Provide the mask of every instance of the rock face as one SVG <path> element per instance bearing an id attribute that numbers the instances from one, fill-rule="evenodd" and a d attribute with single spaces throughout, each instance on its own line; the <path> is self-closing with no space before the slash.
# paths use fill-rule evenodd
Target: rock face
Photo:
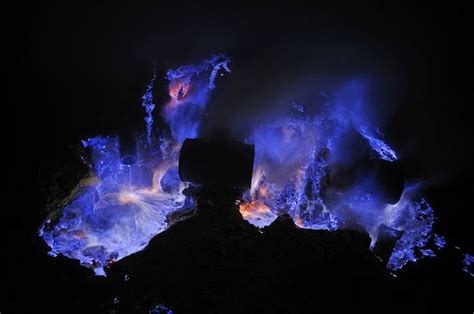
<path id="1" fill-rule="evenodd" d="M 369 249 L 370 238 L 362 233 L 345 230 L 332 232 L 301 229 L 296 226 L 289 216 L 282 216 L 269 226 L 260 230 L 242 219 L 235 201 L 236 193 L 231 190 L 208 190 L 199 192 L 196 211 L 192 217 L 175 224 L 166 231 L 156 236 L 145 249 L 114 264 L 108 271 L 109 276 L 120 285 L 120 312 L 137 312 L 148 309 L 157 304 L 168 306 L 177 313 L 291 313 L 312 312 L 322 309 L 340 309 L 349 305 L 369 305 L 390 298 L 390 294 L 380 288 L 392 285 L 392 279 L 382 264 Z"/>

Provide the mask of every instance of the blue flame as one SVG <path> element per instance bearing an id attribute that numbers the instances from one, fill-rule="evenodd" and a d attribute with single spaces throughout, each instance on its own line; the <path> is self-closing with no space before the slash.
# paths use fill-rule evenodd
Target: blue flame
<path id="1" fill-rule="evenodd" d="M 409 192 L 403 196 L 400 202 L 392 206 L 388 205 L 388 211 L 392 217 L 390 219 L 390 227 L 404 231 L 403 236 L 398 240 L 388 263 L 388 267 L 393 270 L 401 269 L 408 261 L 415 261 L 423 256 L 435 256 L 434 252 L 429 249 L 425 249 L 432 235 L 432 231 L 434 220 L 434 213 L 432 207 L 427 203 L 425 199 L 416 200 Z M 417 249 L 422 256 L 416 256 Z"/>
<path id="2" fill-rule="evenodd" d="M 53 251 L 68 257 L 80 260 L 83 265 L 95 269 L 97 274 L 103 274 L 102 267 L 144 248 L 152 237 L 166 228 L 166 215 L 171 212 L 180 208 L 185 204 L 185 197 L 180 193 L 185 187 L 185 183 L 180 183 L 176 191 L 164 192 L 160 185 L 161 178 L 177 167 L 172 159 L 156 161 L 143 149 L 138 151 L 138 162 L 132 166 L 133 174 L 131 187 L 129 168 L 120 163 L 117 137 L 100 137 L 87 140 L 84 144 L 91 150 L 93 168 L 91 174 L 83 179 L 67 199 L 58 218 L 54 212 L 41 230 L 40 234 Z M 145 147 L 146 139 L 139 139 L 139 147 Z"/>
<path id="3" fill-rule="evenodd" d="M 474 277 L 474 271 L 473 267 L 474 263 L 474 255 L 473 255 L 466 253 L 464 255 L 463 262 L 464 266 L 462 269 L 464 272 L 468 274 L 472 277 Z"/>
<path id="4" fill-rule="evenodd" d="M 299 227 L 304 228 L 334 230 L 342 228 L 364 229 L 371 237 L 373 246 L 376 241 L 381 224 L 403 232 L 387 265 L 393 271 L 412 261 L 436 254 L 426 246 L 432 238 L 438 249 L 446 245 L 443 238 L 432 234 L 434 218 L 433 208 L 419 195 L 417 184 L 406 186 L 400 200 L 395 205 L 388 204 L 379 197 L 377 181 L 369 175 L 356 175 L 356 182 L 343 190 L 334 189 L 330 180 L 337 167 L 345 167 L 362 157 L 367 148 L 373 153 L 371 157 L 395 163 L 399 158 L 394 149 L 385 142 L 379 130 L 371 124 L 366 112 L 370 110 L 365 100 L 365 83 L 358 81 L 352 81 L 330 95 L 323 94 L 329 101 L 315 113 L 300 104 L 292 104 L 293 111 L 254 129 L 248 141 L 256 144 L 255 166 L 251 188 L 244 196 L 245 202 L 240 208 L 243 218 L 260 227 L 270 224 L 279 214 L 288 213 Z M 80 261 L 84 266 L 94 269 L 97 275 L 105 275 L 104 267 L 144 248 L 152 237 L 166 229 L 168 225 L 166 218 L 170 213 L 193 204 L 182 192 L 188 185 L 179 180 L 177 166 L 179 150 L 184 139 L 198 136 L 199 127 L 218 73 L 230 72 L 228 58 L 220 53 L 197 65 L 188 65 L 167 71 L 170 101 L 161 108 L 161 112 L 171 131 L 171 135 L 160 134 L 157 140 L 152 140 L 154 107 L 152 89 L 156 74 L 147 86 L 143 101 L 146 112 L 146 134 L 137 138 L 137 162 L 129 167 L 120 163 L 117 136 L 98 136 L 81 142 L 90 156 L 81 158 L 92 170 L 64 201 L 61 210 L 52 212 L 40 229 L 40 235 L 51 248 L 51 255 L 61 254 Z M 467 258 L 466 268 L 473 260 Z"/>
<path id="5" fill-rule="evenodd" d="M 210 92 L 215 86 L 215 79 L 221 68 L 230 73 L 229 67 L 230 59 L 221 54 L 217 54 L 208 60 L 204 60 L 201 64 L 195 65 L 187 65 L 172 70 L 168 70 L 166 78 L 170 81 L 169 95 L 171 99 L 163 112 L 166 121 L 170 126 L 174 139 L 181 143 L 187 138 L 195 138 L 198 134 L 199 125 L 207 105 L 208 99 Z"/>
<path id="6" fill-rule="evenodd" d="M 146 91 L 142 98 L 142 106 L 145 107 L 146 115 L 144 119 L 146 124 L 147 136 L 147 140 L 149 145 L 151 145 L 151 135 L 153 127 L 153 113 L 155 106 L 153 102 L 153 96 L 152 91 L 156 78 L 156 69 L 154 69 L 152 78 L 146 87 Z"/>
<path id="7" fill-rule="evenodd" d="M 167 72 L 170 83 L 170 95 L 174 94 L 173 87 L 187 84 L 192 87 L 183 97 L 171 99 L 163 109 L 174 135 L 172 138 L 161 136 L 158 141 L 152 141 L 151 136 L 153 125 L 152 113 L 154 108 L 152 90 L 156 72 L 147 86 L 143 101 L 147 114 L 146 118 L 147 130 L 145 135 L 137 137 L 137 162 L 130 166 L 124 166 L 120 161 L 118 137 L 114 136 L 99 136 L 82 141 L 84 152 L 81 158 L 91 171 L 78 185 L 63 202 L 63 207 L 58 211 L 52 212 L 40 229 L 40 235 L 51 248 L 50 256 L 60 254 L 73 259 L 78 259 L 81 264 L 94 270 L 97 275 L 105 275 L 104 268 L 110 264 L 144 248 L 155 235 L 166 229 L 168 223 L 166 219 L 168 214 L 184 207 L 192 206 L 192 201 L 187 199 L 182 193 L 187 184 L 180 181 L 177 174 L 177 163 L 180 146 L 185 137 L 195 136 L 210 89 L 214 87 L 214 79 L 221 68 L 229 71 L 227 65 L 229 60 L 222 55 L 218 55 L 206 60 L 202 64 L 183 67 Z M 192 114 L 183 116 L 183 111 Z M 200 84 L 206 80 L 208 84 Z"/>
<path id="8" fill-rule="evenodd" d="M 439 250 L 443 249 L 446 245 L 447 243 L 444 237 L 437 234 L 435 234 L 434 237 L 434 243 L 438 250 Z"/>
<path id="9" fill-rule="evenodd" d="M 395 161 L 399 159 L 395 151 L 382 140 L 374 136 L 365 125 L 361 124 L 359 127 L 359 132 L 363 137 L 367 139 L 368 142 L 374 151 L 378 154 L 381 159 L 389 161 Z"/>
<path id="10" fill-rule="evenodd" d="M 341 228 L 356 228 L 368 232 L 372 239 L 372 247 L 377 240 L 379 228 L 382 224 L 403 232 L 387 265 L 392 270 L 398 269 L 410 261 L 415 261 L 422 256 L 434 256 L 435 254 L 427 245 L 432 236 L 434 217 L 433 209 L 419 194 L 419 186 L 415 184 L 406 186 L 401 198 L 396 204 L 390 205 L 378 196 L 378 185 L 374 179 L 365 175 L 357 177 L 355 185 L 345 190 L 334 190 L 327 182 L 335 165 L 348 165 L 360 158 L 364 143 L 354 141 L 354 134 L 359 134 L 377 158 L 390 162 L 398 161 L 397 153 L 380 137 L 380 131 L 364 118 L 368 106 L 364 102 L 365 85 L 359 81 L 351 81 L 335 92 L 333 96 L 326 96 L 329 102 L 314 115 L 306 114 L 303 106 L 293 104 L 294 112 L 255 129 L 249 141 L 256 144 L 255 167 L 252 188 L 245 196 L 247 202 L 240 207 L 244 217 L 256 225 L 261 227 L 269 224 L 282 212 L 290 213 L 297 225 L 304 228 L 333 230 Z M 437 238 L 438 244 L 442 246 L 442 238 Z M 359 149 L 352 149 L 355 144 Z M 275 213 L 272 217 L 268 212 Z"/>
<path id="11" fill-rule="evenodd" d="M 173 314 L 173 311 L 167 307 L 162 305 L 155 305 L 157 306 L 152 306 L 154 307 L 150 310 L 150 314 Z"/>

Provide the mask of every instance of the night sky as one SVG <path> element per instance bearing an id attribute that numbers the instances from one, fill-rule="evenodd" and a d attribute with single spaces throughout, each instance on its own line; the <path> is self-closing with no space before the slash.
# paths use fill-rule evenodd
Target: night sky
<path id="1" fill-rule="evenodd" d="M 32 6 L 25 4 L 7 13 L 12 19 L 3 26 L 8 43 L 3 49 L 8 55 L 2 59 L 7 68 L 7 103 L 2 108 L 15 110 L 15 129 L 11 127 L 12 118 L 7 112 L 3 115 L 6 139 L 14 138 L 13 147 L 4 147 L 14 161 L 7 163 L 9 192 L 2 213 L 7 224 L 7 236 L 2 238 L 3 256 L 7 256 L 10 274 L 33 267 L 36 256 L 47 253 L 38 244 L 36 232 L 45 216 L 46 189 L 58 165 L 72 158 L 73 148 L 81 139 L 98 134 L 112 133 L 132 125 L 143 126 L 140 99 L 154 63 L 161 75 L 168 68 L 197 62 L 221 51 L 231 58 L 232 75 L 218 79 L 204 126 L 226 125 L 242 131 L 279 112 L 287 101 L 305 101 L 351 78 L 368 78 L 376 114 L 388 141 L 402 153 L 407 178 L 429 182 L 425 194 L 439 217 L 435 228 L 450 241 L 474 253 L 472 224 L 473 168 L 471 149 L 473 129 L 472 116 L 472 61 L 470 12 L 463 7 L 439 7 L 437 3 L 421 7 L 372 5 L 320 7 L 214 9 L 210 7 L 159 8 L 156 1 L 151 5 L 72 5 L 41 2 Z M 7 285 L 22 285 L 25 278 L 35 285 L 39 284 L 29 271 L 9 280 Z M 167 83 L 162 79 L 155 89 L 164 90 Z"/>

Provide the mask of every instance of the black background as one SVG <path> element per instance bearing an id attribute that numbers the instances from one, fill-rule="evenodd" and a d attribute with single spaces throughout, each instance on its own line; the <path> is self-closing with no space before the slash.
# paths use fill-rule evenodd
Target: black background
<path id="1" fill-rule="evenodd" d="M 319 7 L 217 9 L 212 7 L 157 8 L 157 3 L 134 5 L 63 5 L 43 2 L 35 5 L 24 4 L 4 12 L 5 52 L 4 62 L 7 73 L 7 102 L 3 104 L 4 139 L 14 139 L 12 144 L 5 144 L 8 192 L 2 210 L 7 233 L 2 239 L 2 255 L 8 262 L 8 280 L 5 284 L 16 301 L 20 294 L 32 301 L 34 291 L 42 302 L 49 296 L 44 290 L 53 289 L 39 272 L 52 273 L 52 262 L 35 234 L 45 215 L 45 189 L 59 164 L 72 158 L 72 147 L 82 139 L 100 133 L 111 133 L 131 123 L 140 123 L 143 114 L 139 98 L 154 61 L 159 70 L 195 62 L 222 51 L 231 57 L 233 74 L 219 81 L 206 121 L 209 125 L 219 123 L 238 127 L 259 122 L 265 112 L 278 112 L 278 102 L 293 91 L 309 90 L 318 85 L 317 92 L 346 78 L 369 77 L 373 79 L 373 95 L 386 137 L 400 151 L 408 179 L 427 181 L 425 194 L 437 214 L 436 231 L 446 236 L 449 244 L 474 252 L 472 225 L 473 170 L 471 152 L 473 127 L 472 118 L 472 60 L 470 18 L 467 8 L 453 6 L 442 7 L 432 3 L 425 6 L 366 4 Z M 15 110 L 15 123 L 10 113 Z"/>

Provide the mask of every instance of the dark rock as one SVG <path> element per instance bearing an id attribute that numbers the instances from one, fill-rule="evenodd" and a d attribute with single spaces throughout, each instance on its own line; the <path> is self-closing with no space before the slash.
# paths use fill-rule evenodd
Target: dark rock
<path id="1" fill-rule="evenodd" d="M 157 302 L 169 307 L 178 313 L 240 313 L 311 312 L 315 309 L 330 309 L 342 299 L 351 304 L 370 304 L 372 298 L 386 299 L 375 287 L 388 285 L 392 280 L 385 268 L 369 249 L 370 239 L 365 233 L 343 230 L 333 232 L 302 229 L 296 226 L 288 215 L 282 215 L 269 226 L 260 230 L 242 219 L 231 191 L 208 191 L 200 191 L 197 211 L 189 218 L 174 225 L 154 238 L 145 249 L 112 265 L 107 274 L 121 284 L 120 306 L 124 312 L 136 312 L 138 307 L 150 308 Z M 130 278 L 126 281 L 122 280 L 126 274 Z"/>
<path id="2" fill-rule="evenodd" d="M 255 150 L 254 145 L 246 144 L 228 139 L 215 137 L 213 138 L 186 139 L 183 144 L 180 152 L 179 163 L 179 172 L 180 178 L 184 181 L 207 185 L 216 185 L 232 187 L 238 187 L 244 189 L 249 188 L 251 183 Z"/>
<path id="3" fill-rule="evenodd" d="M 370 194 L 373 199 L 386 203 L 394 204 L 398 202 L 402 194 L 404 186 L 404 177 L 402 167 L 398 161 L 389 161 L 380 159 L 370 147 L 366 140 L 354 129 L 343 134 L 336 143 L 339 152 L 338 156 L 331 156 L 329 155 L 325 157 L 329 163 L 327 175 L 323 179 L 323 194 L 329 198 L 329 201 L 337 202 L 340 195 L 347 197 L 346 192 L 354 193 L 353 189 L 356 187 L 360 189 L 362 184 L 363 188 L 357 192 L 361 195 Z"/>

